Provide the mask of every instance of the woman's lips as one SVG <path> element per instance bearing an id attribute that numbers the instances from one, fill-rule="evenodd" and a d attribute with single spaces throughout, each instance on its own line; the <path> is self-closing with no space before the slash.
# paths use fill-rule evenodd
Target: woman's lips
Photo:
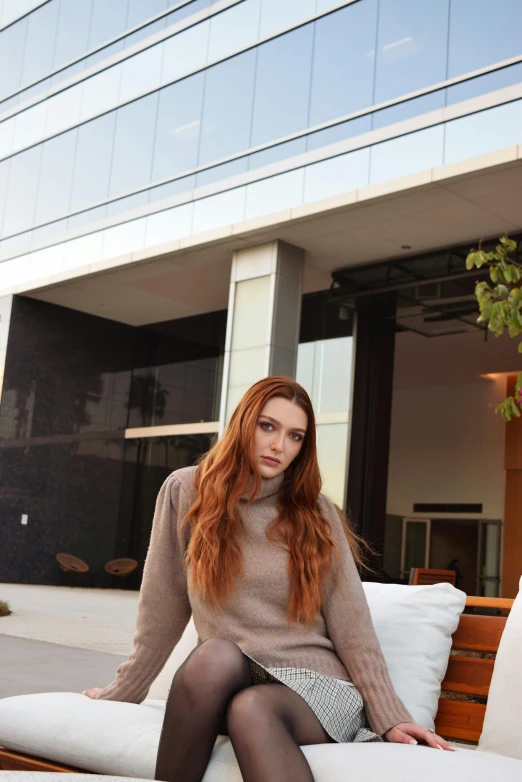
<path id="1" fill-rule="evenodd" d="M 275 466 L 279 464 L 280 464 L 280 460 L 273 458 L 264 456 L 260 457 L 271 466 Z"/>

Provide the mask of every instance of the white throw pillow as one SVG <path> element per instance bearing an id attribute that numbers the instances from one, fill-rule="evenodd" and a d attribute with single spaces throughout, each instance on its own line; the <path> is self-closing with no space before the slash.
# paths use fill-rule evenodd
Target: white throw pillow
<path id="1" fill-rule="evenodd" d="M 518 595 L 509 614 L 496 657 L 488 699 L 483 730 L 479 742 L 479 750 L 522 759 L 522 589 L 522 579 L 521 577 Z"/>
<path id="2" fill-rule="evenodd" d="M 415 721 L 427 728 L 433 729 L 442 682 L 447 668 L 452 642 L 451 636 L 456 630 L 466 599 L 465 593 L 446 583 L 424 586 L 412 586 L 364 582 L 363 586 L 368 601 L 373 622 L 388 668 L 391 680 L 397 693 Z"/>

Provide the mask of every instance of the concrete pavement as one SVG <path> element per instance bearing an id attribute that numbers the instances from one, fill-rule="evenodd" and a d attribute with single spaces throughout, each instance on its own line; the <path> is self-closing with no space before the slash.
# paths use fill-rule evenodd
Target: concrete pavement
<path id="1" fill-rule="evenodd" d="M 0 697 L 30 693 L 60 691 L 77 691 L 110 683 L 119 663 L 125 659 L 131 648 L 139 593 L 122 590 L 107 590 L 0 583 L 0 599 L 9 603 L 12 615 L 0 618 Z"/>

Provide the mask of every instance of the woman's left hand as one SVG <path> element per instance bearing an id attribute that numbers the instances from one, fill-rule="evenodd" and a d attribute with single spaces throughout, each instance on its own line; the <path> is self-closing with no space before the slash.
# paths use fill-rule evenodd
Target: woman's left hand
<path id="1" fill-rule="evenodd" d="M 387 741 L 395 743 L 417 744 L 419 740 L 425 741 L 430 747 L 441 750 L 454 751 L 454 749 L 441 737 L 415 723 L 401 723 L 388 730 L 385 735 Z"/>

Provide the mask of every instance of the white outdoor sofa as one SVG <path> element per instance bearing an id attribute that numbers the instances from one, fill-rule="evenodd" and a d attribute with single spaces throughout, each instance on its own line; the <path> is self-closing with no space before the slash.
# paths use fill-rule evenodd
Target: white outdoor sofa
<path id="1" fill-rule="evenodd" d="M 364 584 L 376 630 L 380 640 L 395 688 L 417 721 L 455 741 L 478 742 L 478 749 L 473 744 L 457 744 L 455 753 L 439 752 L 423 746 L 383 744 L 316 745 L 303 748 L 317 782 L 440 782 L 440 779 L 467 782 L 522 782 L 522 675 L 519 663 L 522 655 L 522 597 L 515 601 L 506 625 L 506 616 L 462 614 L 466 602 L 465 594 L 447 584 L 420 587 L 395 585 Z M 171 677 L 198 640 L 192 622 L 152 688 L 148 699 L 139 705 L 111 701 L 94 701 L 78 693 L 47 693 L 0 699 L 0 776 L 12 777 L 8 770 L 25 771 L 18 778 L 21 782 L 29 772 L 80 772 L 118 776 L 153 779 L 164 704 Z M 241 782 L 241 775 L 228 737 L 219 737 L 203 782 Z M 459 699 L 464 693 L 484 696 L 489 692 L 489 704 L 440 698 L 441 688 Z M 513 601 L 468 598 L 468 607 L 486 604 L 507 611 Z M 476 658 L 477 651 L 498 652 L 493 672 L 493 660 Z M 28 774 L 43 781 L 51 778 L 37 773 Z"/>

